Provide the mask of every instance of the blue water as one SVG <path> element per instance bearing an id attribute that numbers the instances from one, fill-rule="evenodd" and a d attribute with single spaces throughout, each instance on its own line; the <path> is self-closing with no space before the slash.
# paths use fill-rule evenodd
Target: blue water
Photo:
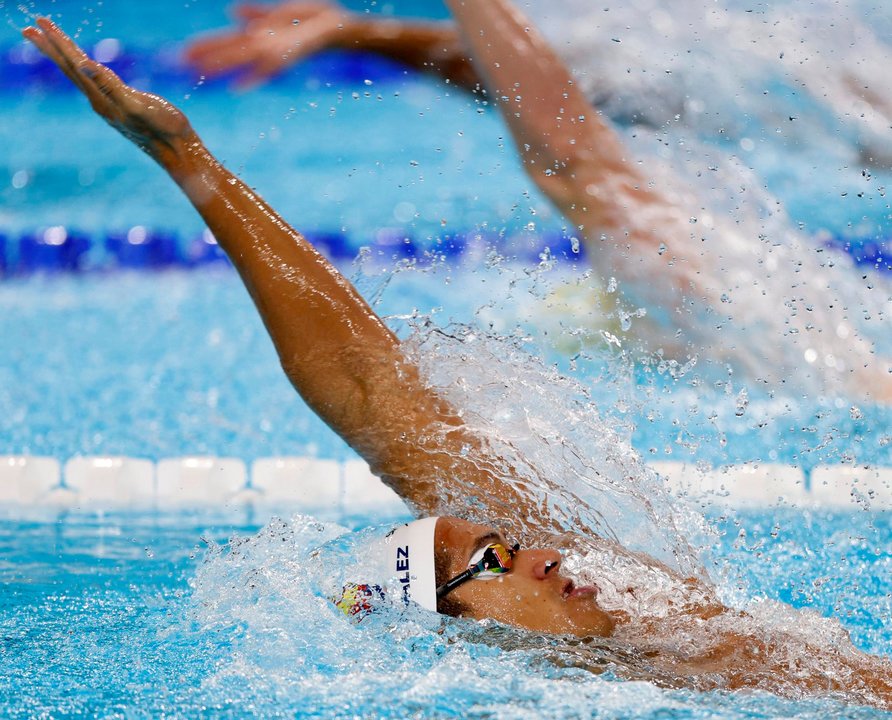
<path id="1" fill-rule="evenodd" d="M 229 716 L 365 717 L 446 716 L 479 717 L 625 717 L 758 718 L 885 717 L 886 713 L 819 700 L 785 701 L 760 693 L 707 693 L 658 689 L 646 683 L 618 682 L 577 670 L 552 666 L 537 650 L 499 650 L 479 638 L 463 636 L 457 623 L 438 635 L 439 622 L 432 615 L 394 626 L 391 620 L 354 626 L 336 613 L 302 584 L 287 581 L 289 552 L 298 558 L 303 521 L 269 527 L 254 544 L 221 556 L 213 543 L 233 533 L 252 533 L 257 526 L 219 518 L 126 515 L 105 517 L 73 516 L 60 523 L 0 523 L 3 593 L 0 597 L 0 707 L 6 717 L 82 716 L 125 717 L 218 715 Z M 733 523 L 721 545 L 736 581 L 750 584 L 767 597 L 806 605 L 841 617 L 858 645 L 876 652 L 887 652 L 892 635 L 890 627 L 888 518 L 820 513 L 772 518 L 744 513 L 738 519 L 750 543 L 763 542 L 759 551 L 746 550 Z M 771 526 L 775 519 L 783 529 L 772 538 Z M 316 578 L 326 570 L 317 566 L 308 577 Z"/>
<path id="2" fill-rule="evenodd" d="M 247 461 L 270 455 L 309 454 L 343 459 L 350 452 L 296 396 L 282 372 L 268 337 L 234 270 L 221 268 L 203 273 L 169 271 L 159 274 L 117 273 L 8 280 L 0 285 L 4 343 L 0 344 L 0 427 L 6 451 L 65 458 L 78 454 L 123 454 L 155 458 L 201 453 L 240 457 Z M 886 408 L 818 397 L 766 396 L 751 388 L 746 410 L 739 410 L 736 384 L 729 393 L 725 378 L 706 383 L 699 369 L 675 380 L 656 366 L 636 370 L 635 382 L 630 384 L 627 369 L 594 347 L 572 360 L 564 351 L 546 348 L 567 339 L 557 317 L 550 315 L 541 299 L 524 288 L 531 283 L 524 267 L 509 262 L 504 268 L 479 271 L 420 268 L 395 275 L 359 275 L 361 285 L 383 315 L 430 314 L 438 323 L 478 321 L 508 334 L 519 326 L 529 333 L 531 347 L 585 383 L 613 426 L 628 428 L 634 445 L 646 460 L 701 460 L 719 465 L 739 461 L 783 462 L 809 468 L 843 461 L 892 466 L 892 421 Z M 559 266 L 533 283 L 539 292 L 581 272 Z M 357 268 L 347 263 L 344 272 L 357 278 Z"/>
<path id="3" fill-rule="evenodd" d="M 235 514 L 211 509 L 189 515 L 57 513 L 37 510 L 0 521 L 0 707 L 6 716 L 121 715 L 264 714 L 403 717 L 408 714 L 515 717 L 544 711 L 551 717 L 645 717 L 881 717 L 882 713 L 845 707 L 828 700 L 782 701 L 767 695 L 675 692 L 556 667 L 537 649 L 499 650 L 460 624 L 441 630 L 434 617 L 415 618 L 408 629 L 391 619 L 356 629 L 334 613 L 320 588 L 329 572 L 292 534 L 316 535 L 311 522 L 300 518 L 284 528 L 248 511 Z M 119 453 L 152 458 L 201 453 L 254 457 L 303 453 L 345 459 L 350 451 L 305 408 L 285 382 L 270 343 L 233 271 L 222 267 L 215 272 L 120 273 L 14 280 L 0 286 L 5 332 L 0 361 L 0 417 L 7 450 L 65 458 L 76 453 Z M 892 534 L 889 513 L 794 511 L 735 512 L 723 517 L 714 509 L 708 511 L 719 533 L 707 567 L 730 601 L 746 606 L 760 597 L 782 601 L 839 619 L 861 649 L 883 654 L 892 646 L 890 566 Z M 609 425 L 638 424 L 631 438 L 644 457 L 692 457 L 706 460 L 835 458 L 856 453 L 874 462 L 887 460 L 875 431 L 889 433 L 887 416 L 878 409 L 855 421 L 848 408 L 765 404 L 738 418 L 733 397 L 641 379 L 632 391 L 595 359 L 576 365 L 580 378 L 596 364 L 604 382 L 593 390 Z M 381 309 L 410 300 L 414 307 L 471 315 L 485 288 L 500 290 L 519 316 L 523 314 L 498 274 L 451 273 L 449 298 L 433 292 L 428 274 L 399 274 L 384 291 Z M 721 417 L 702 419 L 688 406 L 693 399 Z M 484 694 L 455 681 L 458 671 L 487 688 Z M 235 559 L 216 547 L 237 536 Z M 375 517 L 352 516 L 351 528 L 377 522 Z M 653 399 L 632 404 L 650 386 Z M 339 531 L 329 523 L 317 539 Z"/>
<path id="4" fill-rule="evenodd" d="M 602 677 L 553 664 L 537 649 L 495 647 L 464 626 L 420 615 L 355 627 L 335 615 L 319 589 L 327 573 L 306 551 L 341 529 L 299 518 L 282 525 L 245 515 L 37 514 L 30 522 L 10 516 L 0 522 L 0 714 L 13 717 L 210 715 L 560 717 L 879 717 L 885 714 L 822 700 L 785 701 L 765 694 L 703 694 Z M 243 457 L 302 454 L 343 459 L 351 453 L 299 400 L 284 379 L 268 338 L 233 271 L 221 267 L 208 272 L 116 273 L 6 279 L 0 286 L 0 452 L 69 457 L 76 454 L 123 454 L 154 458 L 196 453 Z M 259 92 L 232 95 L 226 85 L 168 77 L 159 89 L 184 107 L 209 145 L 299 227 L 343 230 L 360 246 L 381 227 L 401 226 L 422 238 L 480 225 L 510 235 L 534 223 L 537 231 L 561 228 L 562 222 L 524 176 L 499 117 L 443 86 L 408 78 L 368 85 L 342 80 L 327 87 L 288 77 Z M 693 459 L 719 464 L 750 460 L 789 462 L 805 467 L 840 461 L 892 465 L 892 422 L 886 409 L 836 399 L 752 393 L 741 414 L 737 381 L 700 369 L 677 378 L 657 366 L 630 370 L 597 347 L 566 353 L 574 328 L 544 309 L 548 289 L 579 276 L 585 268 L 556 267 L 531 278 L 529 265 L 505 263 L 494 267 L 408 270 L 392 277 L 344 264 L 382 314 L 429 313 L 438 322 L 475 322 L 498 333 L 526 332 L 531 348 L 587 386 L 607 425 L 626 434 L 644 459 Z M 96 234 L 140 224 L 189 236 L 202 230 L 196 215 L 158 169 L 97 121 L 77 95 L 46 82 L 23 92 L 4 92 L 0 113 L 0 228 L 11 233 L 57 223 Z M 892 537 L 887 513 L 738 512 L 725 517 L 709 511 L 719 533 L 709 570 L 727 596 L 744 604 L 756 598 L 784 601 L 839 618 L 859 648 L 889 655 Z M 858 174 L 839 155 L 759 154 L 752 165 L 810 231 L 888 237 L 889 207 L 879 194 L 857 195 Z M 81 30 L 84 41 L 110 35 L 133 39 L 140 55 L 226 21 L 219 3 L 119 3 L 33 3 Z M 392 3 L 392 9 L 442 16 L 441 6 Z M 0 14 L 20 25 L 20 11 L 6 4 Z M 0 49 L 15 46 L 9 26 L 0 35 Z M 873 169 L 872 184 L 888 183 L 888 170 Z M 233 536 L 240 538 L 229 551 L 216 545 Z M 362 516 L 349 525 L 375 523 Z"/>

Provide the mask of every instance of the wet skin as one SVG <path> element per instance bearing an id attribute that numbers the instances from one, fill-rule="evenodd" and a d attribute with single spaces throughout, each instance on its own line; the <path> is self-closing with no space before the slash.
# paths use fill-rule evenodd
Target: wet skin
<path id="1" fill-rule="evenodd" d="M 597 589 L 593 587 L 578 587 L 568 578 L 560 574 L 561 554 L 555 549 L 523 548 L 514 553 L 512 570 L 493 579 L 469 581 L 452 591 L 449 596 L 470 609 L 463 616 L 476 619 L 491 618 L 500 622 L 540 632 L 571 634 L 579 636 L 610 636 L 618 620 L 597 605 Z M 449 558 L 450 578 L 467 569 L 471 556 L 482 547 L 497 541 L 508 547 L 512 545 L 494 528 L 451 517 L 441 517 L 435 529 L 435 545 L 438 551 L 445 549 Z"/>

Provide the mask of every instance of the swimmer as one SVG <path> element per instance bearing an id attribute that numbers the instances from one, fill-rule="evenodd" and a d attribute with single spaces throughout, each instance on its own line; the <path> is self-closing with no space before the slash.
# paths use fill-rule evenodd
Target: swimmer
<path id="1" fill-rule="evenodd" d="M 641 668 L 657 667 L 666 684 L 705 689 L 761 688 L 789 696 L 835 694 L 855 701 L 892 709 L 892 668 L 888 661 L 859 652 L 848 640 L 829 646 L 788 637 L 783 631 L 760 631 L 745 614 L 723 606 L 704 580 L 678 576 L 655 560 L 639 558 L 641 568 L 675 580 L 675 610 L 664 618 L 637 618 L 602 604 L 597 586 L 576 586 L 562 571 L 562 554 L 554 547 L 518 546 L 497 527 L 511 525 L 511 514 L 524 517 L 548 533 L 562 530 L 546 502 L 533 502 L 514 466 L 462 420 L 462 408 L 453 407 L 426 384 L 398 339 L 347 280 L 238 177 L 226 170 L 204 145 L 183 114 L 163 98 L 127 87 L 111 70 L 91 59 L 49 19 L 41 18 L 22 33 L 58 66 L 89 100 L 95 112 L 157 162 L 192 202 L 236 267 L 269 332 L 287 376 L 302 397 L 422 519 L 394 531 L 390 541 L 394 573 L 407 569 L 399 563 L 408 555 L 415 559 L 406 596 L 429 609 L 473 619 L 489 618 L 533 632 L 578 637 L 610 637 L 628 648 L 626 666 L 617 671 L 641 678 Z M 456 491 L 471 487 L 486 502 L 496 527 L 473 523 L 454 516 L 437 517 Z M 637 676 L 629 667 L 640 664 Z"/>
<path id="2" fill-rule="evenodd" d="M 684 177 L 654 156 L 639 163 L 613 127 L 593 108 L 567 68 L 529 21 L 507 0 L 445 0 L 457 24 L 408 22 L 354 13 L 332 4 L 292 2 L 270 7 L 242 6 L 243 28 L 196 40 L 186 55 L 205 75 L 242 67 L 248 83 L 260 82 L 285 66 L 326 47 L 351 48 L 377 52 L 480 93 L 499 106 L 528 174 L 580 235 L 602 282 L 617 278 L 626 309 L 645 312 L 622 337 L 625 346 L 678 359 L 683 364 L 693 356 L 738 369 L 770 392 L 786 386 L 790 391 L 845 395 L 881 404 L 892 401 L 892 349 L 882 345 L 888 293 L 859 286 L 843 258 L 834 259 L 799 234 L 775 203 L 744 170 L 727 160 L 702 162 L 700 178 Z"/>

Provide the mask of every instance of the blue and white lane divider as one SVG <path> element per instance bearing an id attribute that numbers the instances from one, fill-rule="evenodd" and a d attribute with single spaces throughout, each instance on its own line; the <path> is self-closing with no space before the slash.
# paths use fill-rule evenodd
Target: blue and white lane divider
<path id="1" fill-rule="evenodd" d="M 62 226 L 49 226 L 14 235 L 0 232 L 0 277 L 31 274 L 121 269 L 152 270 L 178 267 L 189 268 L 229 262 L 210 231 L 206 230 L 196 236 L 184 237 L 174 232 L 137 226 L 118 231 L 90 234 Z M 340 231 L 317 229 L 304 232 L 305 237 L 327 257 L 335 262 L 354 259 L 362 248 L 368 248 L 374 257 L 388 264 L 405 260 L 423 263 L 443 258 L 450 261 L 480 259 L 491 249 L 505 256 L 527 262 L 538 262 L 546 253 L 558 261 L 577 262 L 586 258 L 585 244 L 578 238 L 561 231 L 524 232 L 510 235 L 482 230 L 473 230 L 445 233 L 440 236 L 421 239 L 405 228 L 385 227 L 359 238 Z M 885 241 L 873 239 L 861 241 L 834 239 L 824 241 L 825 246 L 850 255 L 858 266 L 892 274 L 892 239 Z"/>
<path id="2" fill-rule="evenodd" d="M 53 510 L 146 509 L 170 510 L 193 508 L 283 510 L 342 515 L 348 514 L 409 515 L 408 507 L 359 460 L 340 461 L 307 457 L 274 457 L 257 459 L 248 466 L 242 459 L 207 456 L 169 458 L 156 461 L 140 458 L 113 456 L 73 457 L 64 463 L 49 457 L 0 455 L 0 517 L 32 508 Z M 845 465 L 817 466 L 806 475 L 798 466 L 752 463 L 706 469 L 695 463 L 663 462 L 650 465 L 672 493 L 705 507 L 732 508 L 800 507 L 845 511 L 892 511 L 892 468 Z"/>

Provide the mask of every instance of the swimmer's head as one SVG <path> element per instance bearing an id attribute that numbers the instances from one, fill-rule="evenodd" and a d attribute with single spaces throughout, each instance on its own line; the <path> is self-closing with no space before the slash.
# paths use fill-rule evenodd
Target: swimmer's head
<path id="1" fill-rule="evenodd" d="M 435 532 L 439 517 L 429 517 L 399 526 L 385 536 L 381 549 L 389 576 L 396 581 L 400 596 L 404 603 L 413 602 L 428 610 L 437 612 L 437 604 L 435 568 Z"/>
<path id="2" fill-rule="evenodd" d="M 399 527 L 387 535 L 379 546 L 388 574 L 386 586 L 395 589 L 403 601 L 416 603 L 427 609 L 453 616 L 477 619 L 491 618 L 503 623 L 541 632 L 586 636 L 611 634 L 616 621 L 596 603 L 597 588 L 579 587 L 560 574 L 561 554 L 555 549 L 520 549 L 510 543 L 495 529 L 451 517 L 422 519 Z M 380 585 L 350 585 L 338 605 L 346 614 L 362 616 L 384 592 Z"/>
<path id="3" fill-rule="evenodd" d="M 380 575 L 383 571 L 382 584 L 367 583 L 347 583 L 335 605 L 345 614 L 361 618 L 376 608 L 376 600 L 385 598 L 385 586 L 391 591 L 391 596 L 400 599 L 404 605 L 413 602 L 430 611 L 437 612 L 436 579 L 434 549 L 438 517 L 430 517 L 403 524 L 391 530 L 380 540 L 374 543 L 369 554 L 380 567 L 374 574 Z"/>

